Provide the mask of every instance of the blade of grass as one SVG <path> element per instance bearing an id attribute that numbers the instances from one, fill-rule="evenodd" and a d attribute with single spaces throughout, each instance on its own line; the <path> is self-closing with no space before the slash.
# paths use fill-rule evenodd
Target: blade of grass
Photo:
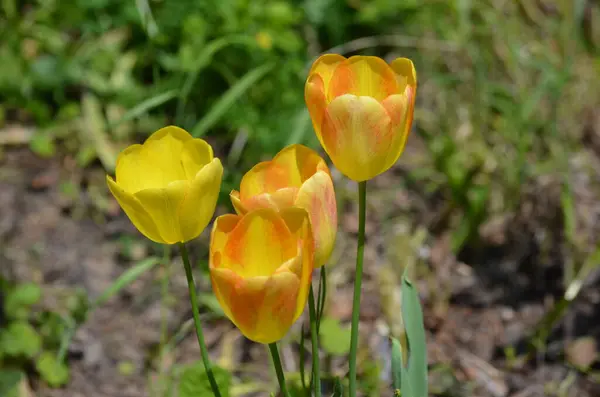
<path id="1" fill-rule="evenodd" d="M 106 289 L 102 293 L 102 294 L 91 303 L 87 313 L 88 317 L 97 308 L 108 301 L 112 297 L 160 262 L 160 258 L 156 257 L 150 257 L 140 261 L 132 267 L 127 270 L 120 276 Z M 80 324 L 73 322 L 69 324 L 67 331 L 63 335 L 58 353 L 57 354 L 57 359 L 59 362 L 63 362 L 67 351 L 76 330 Z"/>
<path id="2" fill-rule="evenodd" d="M 196 59 L 193 69 L 187 73 L 184 83 L 179 95 L 176 111 L 176 116 L 175 120 L 180 124 L 186 104 L 189 95 L 201 71 L 210 64 L 212 58 L 217 52 L 225 47 L 235 44 L 246 44 L 248 47 L 256 45 L 256 40 L 250 36 L 242 35 L 233 35 L 215 39 L 204 47 Z"/>
<path id="3" fill-rule="evenodd" d="M 203 136 L 208 130 L 214 126 L 234 103 L 238 99 L 253 85 L 262 78 L 274 67 L 275 63 L 268 63 L 255 68 L 248 72 L 222 95 L 201 120 L 195 125 L 191 131 L 192 136 L 197 137 Z"/>
<path id="4" fill-rule="evenodd" d="M 129 121 L 138 117 L 144 114 L 150 110 L 159 106 L 167 102 L 177 96 L 178 92 L 177 90 L 169 90 L 169 91 L 162 93 L 147 99 L 143 101 L 137 105 L 126 112 L 118 121 L 114 122 L 109 125 L 109 129 L 114 129 L 122 123 Z"/>

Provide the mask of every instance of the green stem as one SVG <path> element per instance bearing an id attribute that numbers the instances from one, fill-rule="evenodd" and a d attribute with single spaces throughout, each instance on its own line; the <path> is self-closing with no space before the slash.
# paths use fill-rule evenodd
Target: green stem
<path id="1" fill-rule="evenodd" d="M 317 326 L 317 318 L 313 288 L 311 283 L 309 294 L 309 305 L 310 327 L 311 331 L 312 351 L 312 360 L 313 384 L 315 393 L 315 397 L 321 397 L 321 386 L 320 377 L 319 356 L 318 335 Z"/>
<path id="2" fill-rule="evenodd" d="M 290 397 L 287 388 L 284 375 L 282 366 L 276 342 L 268 344 L 269 348 L 273 361 L 281 391 L 281 394 L 285 397 Z"/>
<path id="3" fill-rule="evenodd" d="M 317 302 L 317 335 L 320 331 L 320 322 L 322 318 L 325 303 L 326 299 L 327 284 L 326 277 L 326 267 L 322 265 L 320 272 L 320 278 Z"/>
<path id="4" fill-rule="evenodd" d="M 204 339 L 203 333 L 200 322 L 198 303 L 192 271 L 187 249 L 184 243 L 179 242 L 179 245 L 184 265 L 192 309 L 194 323 L 197 337 L 205 370 L 210 383 L 213 394 L 216 397 L 221 397 L 212 369 Z"/>
<path id="5" fill-rule="evenodd" d="M 365 232 L 366 206 L 366 181 L 359 182 L 359 223 L 357 253 L 354 288 L 352 317 L 351 328 L 351 341 L 349 363 L 349 397 L 356 397 L 357 393 L 356 377 L 357 373 L 356 365 L 358 342 L 358 332 L 360 305 L 362 277 L 363 273 L 363 260 L 364 254 Z"/>

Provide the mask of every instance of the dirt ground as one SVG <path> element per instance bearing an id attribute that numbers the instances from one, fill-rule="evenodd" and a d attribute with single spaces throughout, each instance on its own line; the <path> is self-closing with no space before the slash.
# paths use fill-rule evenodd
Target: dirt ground
<path id="1" fill-rule="evenodd" d="M 589 277 L 579 297 L 569 307 L 563 321 L 551 333 L 545 352 L 538 351 L 526 360 L 522 359 L 537 324 L 562 296 L 563 261 L 565 256 L 559 182 L 550 178 L 533 182 L 524 187 L 518 212 L 493 219 L 480 230 L 480 245 L 465 248 L 457 257 L 450 252 L 448 231 L 430 232 L 444 204 L 437 195 L 419 186 L 401 187 L 400 182 L 413 163 L 410 155 L 419 151 L 419 140 L 411 138 L 410 148 L 396 167 L 369 184 L 366 261 L 361 313 L 361 342 L 368 347 L 367 355 L 381 363 L 381 382 L 390 382 L 388 334 L 396 332 L 397 291 L 403 263 L 416 263 L 425 313 L 432 393 L 449 396 L 516 397 L 553 396 L 599 396 L 600 388 L 594 364 L 589 371 L 579 370 L 569 363 L 595 355 L 595 342 L 600 335 L 600 284 L 597 273 Z M 104 173 L 100 167 L 80 171 L 68 158 L 41 160 L 24 149 L 5 150 L 0 175 L 0 259 L 2 271 L 17 281 L 37 281 L 44 286 L 44 303 L 51 306 L 56 292 L 83 287 L 91 298 L 96 297 L 133 262 L 122 254 L 121 236 L 129 235 L 143 241 L 113 200 L 107 202 L 108 211 L 99 210 L 93 191 L 105 192 Z M 68 353 L 72 381 L 63 389 L 50 389 L 32 379 L 30 388 L 40 397 L 147 397 L 159 366 L 153 356 L 160 339 L 162 306 L 160 287 L 161 267 L 154 268 L 93 313 L 76 333 Z M 329 273 L 327 315 L 349 322 L 357 225 L 355 185 L 334 174 L 340 203 L 340 230 Z M 227 320 L 205 318 L 206 336 L 213 359 L 225 367 L 246 368 L 240 378 L 261 378 L 275 386 L 264 367 L 268 361 L 264 348 L 245 341 Z M 576 164 L 572 180 L 577 199 L 577 211 L 585 236 L 593 241 L 600 235 L 600 158 L 591 145 L 589 151 L 576 154 L 572 160 Z M 167 318 L 169 334 L 175 334 L 191 316 L 184 277 L 177 255 L 172 258 L 171 296 Z M 199 354 L 194 335 L 189 333 L 164 359 L 163 365 L 197 361 Z M 298 369 L 294 361 L 297 346 L 290 341 L 299 332 L 296 324 L 283 348 L 284 364 L 290 372 Z M 60 190 L 60 182 L 69 180 L 85 188 L 73 198 Z M 346 359 L 334 358 L 328 364 L 333 374 L 343 376 L 347 368 Z M 204 255 L 208 232 L 191 244 L 193 256 Z M 157 248 L 141 243 L 135 256 L 144 257 Z M 210 291 L 210 283 L 197 272 L 200 291 Z"/>

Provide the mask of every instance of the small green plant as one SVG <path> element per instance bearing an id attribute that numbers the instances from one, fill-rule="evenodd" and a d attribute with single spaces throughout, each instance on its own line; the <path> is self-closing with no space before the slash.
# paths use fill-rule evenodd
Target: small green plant
<path id="1" fill-rule="evenodd" d="M 26 368 L 34 367 L 42 381 L 53 387 L 63 386 L 69 379 L 69 371 L 66 365 L 56 359 L 56 353 L 60 344 L 61 336 L 66 329 L 66 324 L 60 314 L 39 307 L 42 299 L 42 291 L 38 285 L 31 283 L 13 285 L 3 282 L 1 292 L 4 297 L 3 307 L 4 325 L 0 330 L 0 376 L 9 379 L 17 379 L 8 375 L 19 373 L 23 376 Z M 74 295 L 67 316 L 75 315 L 83 301 Z M 3 396 L 8 394 L 0 393 Z"/>

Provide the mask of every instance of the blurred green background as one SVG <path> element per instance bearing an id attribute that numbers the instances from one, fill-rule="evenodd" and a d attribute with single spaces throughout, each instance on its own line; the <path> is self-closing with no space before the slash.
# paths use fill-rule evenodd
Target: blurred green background
<path id="1" fill-rule="evenodd" d="M 579 314 L 573 303 L 584 285 L 593 285 L 600 258 L 600 78 L 600 4 L 589 0 L 231 0 L 50 0 L 30 1 L 4 0 L 0 1 L 0 180 L 4 192 L 15 190 L 17 195 L 58 194 L 62 217 L 104 226 L 119 213 L 104 184 L 104 172 L 112 173 L 118 151 L 166 125 L 175 124 L 210 142 L 227 169 L 222 189 L 222 212 L 228 208 L 227 196 L 251 165 L 271 157 L 286 144 L 301 143 L 319 149 L 304 102 L 304 83 L 312 61 L 323 52 L 412 58 L 419 74 L 414 127 L 405 153 L 395 168 L 373 182 L 374 219 L 384 221 L 371 228 L 374 241 L 396 256 L 395 262 L 423 262 L 424 301 L 429 318 L 446 318 L 454 305 L 463 305 L 454 281 L 439 280 L 440 268 L 415 253 L 422 244 L 435 248 L 444 242 L 444 254 L 488 280 L 496 263 L 514 263 L 499 284 L 520 286 L 519 279 L 524 273 L 532 283 L 521 287 L 537 297 L 540 323 L 525 325 L 521 335 L 530 350 L 515 348 L 512 342 L 489 343 L 502 351 L 482 360 L 501 367 L 507 378 L 523 353 L 525 363 L 546 346 L 545 342 L 565 313 Z M 13 274 L 20 260 L 44 262 L 44 247 L 52 244 L 42 238 L 17 248 L 33 257 L 15 260 L 15 245 L 28 210 L 0 203 L 4 208 L 0 221 L 4 306 L 0 332 L 0 368 L 0 384 L 13 394 L 24 379 L 43 396 L 74 395 L 77 386 L 55 395 L 52 387 L 68 384 L 68 367 L 60 353 L 70 324 L 84 324 L 91 302 L 70 290 L 67 312 L 39 303 L 64 276 L 48 276 L 41 263 L 41 277 Z M 352 252 L 355 187 L 335 174 L 340 210 L 340 246 Z M 130 231 L 99 238 L 109 240 L 118 235 L 121 252 L 115 261 L 130 261 L 146 271 L 165 257 L 157 246 L 135 255 L 137 236 Z M 570 370 L 551 380 L 562 386 L 572 374 L 585 385 L 558 395 L 585 395 L 595 361 L 572 359 L 566 342 L 561 345 L 558 362 Z M 393 332 L 394 313 L 378 271 L 371 275 L 381 317 Z M 366 395 L 376 395 L 384 383 L 385 364 L 365 368 L 362 375 Z M 525 388 L 506 380 L 506 393 L 490 387 L 480 395 L 505 396 Z M 340 314 L 325 339 L 335 341 L 345 317 Z M 40 170 L 56 166 L 62 171 L 49 182 L 40 176 Z M 121 375 L 152 370 L 113 365 Z M 393 234 L 400 222 L 411 231 L 406 235 Z M 490 297 L 485 306 L 504 310 L 502 305 Z M 460 393 L 445 383 L 438 393 Z M 437 295 L 430 283 L 448 283 Z M 519 293 L 513 308 L 530 299 Z M 206 294 L 205 307 L 220 312 Z M 438 324 L 426 323 L 434 340 Z M 244 395 L 243 382 L 237 382 L 237 395 Z M 338 345 L 326 354 L 340 355 Z M 119 286 L 125 288 L 141 271 Z M 547 287 L 535 282 L 549 279 Z M 582 337 L 597 337 L 593 330 Z"/>

